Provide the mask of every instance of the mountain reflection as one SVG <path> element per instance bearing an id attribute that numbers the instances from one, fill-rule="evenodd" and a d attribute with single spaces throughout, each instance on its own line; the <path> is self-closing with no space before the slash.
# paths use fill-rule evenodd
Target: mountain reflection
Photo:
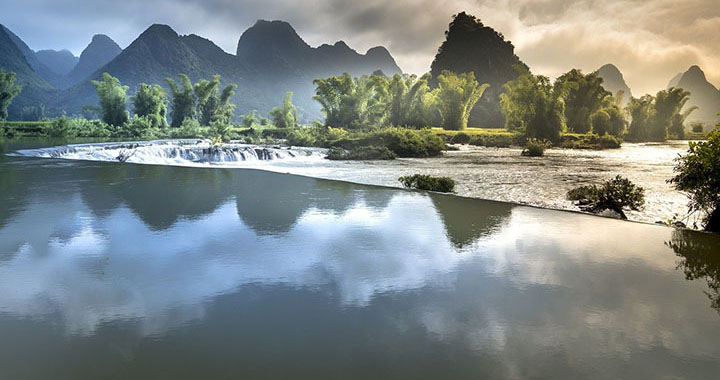
<path id="1" fill-rule="evenodd" d="M 0 312 L 35 317 L 60 313 L 69 332 L 90 335 L 103 323 L 117 320 L 140 319 L 144 334 L 158 334 L 202 317 L 205 301 L 248 284 L 281 284 L 294 287 L 333 287 L 331 292 L 341 305 L 361 307 L 385 292 L 401 293 L 433 284 L 442 287 L 450 273 L 470 254 L 457 251 L 453 246 L 468 244 L 490 233 L 490 229 L 509 216 L 511 206 L 474 208 L 471 226 L 463 226 L 469 219 L 452 217 L 457 206 L 453 199 L 252 170 L 208 169 L 98 163 L 76 163 L 71 171 L 52 166 L 33 165 L 33 175 L 25 175 L 22 182 L 13 182 L 13 176 L 3 176 L 5 188 L 18 187 L 28 203 L 0 228 Z"/>

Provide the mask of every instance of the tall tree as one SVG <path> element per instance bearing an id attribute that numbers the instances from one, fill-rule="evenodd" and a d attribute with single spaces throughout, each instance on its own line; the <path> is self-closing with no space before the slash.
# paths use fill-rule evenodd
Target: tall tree
<path id="1" fill-rule="evenodd" d="M 274 125 L 279 128 L 289 128 L 296 127 L 298 123 L 298 117 L 297 110 L 292 101 L 293 92 L 287 92 L 284 98 L 282 106 L 273 108 L 270 112 L 269 115 Z"/>
<path id="2" fill-rule="evenodd" d="M 626 108 L 630 116 L 631 120 L 626 137 L 629 141 L 638 142 L 647 141 L 651 122 L 654 118 L 655 111 L 654 104 L 655 98 L 651 95 L 645 95 L 639 98 L 631 98 Z"/>
<path id="3" fill-rule="evenodd" d="M 163 88 L 158 85 L 150 85 L 141 83 L 137 92 L 133 98 L 134 114 L 139 117 L 145 117 L 150 121 L 152 128 L 165 128 L 168 126 L 167 119 L 167 107 L 168 101 L 167 96 Z"/>
<path id="4" fill-rule="evenodd" d="M 194 89 L 197 109 L 197 113 L 200 124 L 205 126 L 209 125 L 212 120 L 217 105 L 215 103 L 219 91 L 218 88 L 220 84 L 220 76 L 216 74 L 212 80 L 203 79 L 194 84 Z"/>
<path id="5" fill-rule="evenodd" d="M 195 119 L 196 117 L 196 105 L 194 90 L 190 78 L 185 74 L 179 74 L 180 86 L 171 78 L 166 78 L 165 80 L 171 90 L 172 96 L 171 125 L 174 129 L 180 127 L 186 118 Z"/>
<path id="6" fill-rule="evenodd" d="M 622 99 L 620 98 L 608 97 L 604 99 L 602 107 L 591 116 L 592 130 L 595 133 L 599 135 L 609 134 L 615 136 L 621 136 L 627 127 L 627 120 L 621 106 Z"/>
<path id="7" fill-rule="evenodd" d="M 654 106 L 655 111 L 652 121 L 648 136 L 651 141 L 666 141 L 670 129 L 674 123 L 676 128 L 684 129 L 683 123 L 687 115 L 680 114 L 682 109 L 689 99 L 690 93 L 680 88 L 672 88 L 666 90 L 662 90 L 656 94 Z M 691 112 L 697 108 L 690 108 L 688 114 Z"/>
<path id="8" fill-rule="evenodd" d="M 5 120 L 8 116 L 8 108 L 13 99 L 21 92 L 22 88 L 19 86 L 15 86 L 15 79 L 16 77 L 14 72 L 5 73 L 4 69 L 0 67 L 0 120 Z"/>
<path id="9" fill-rule="evenodd" d="M 567 88 L 567 94 L 565 98 L 565 117 L 568 130 L 578 133 L 586 133 L 590 131 L 592 126 L 591 117 L 602 108 L 606 99 L 613 95 L 602 87 L 603 79 L 599 77 L 597 72 L 592 73 L 585 75 L 580 70 L 574 69 L 556 79 Z M 599 116 L 604 119 L 604 114 Z"/>
<path id="10" fill-rule="evenodd" d="M 126 123 L 129 119 L 129 114 L 126 108 L 128 99 L 127 94 L 128 87 L 121 85 L 119 79 L 111 76 L 109 73 L 104 73 L 102 81 L 91 81 L 95 87 L 100 101 L 100 105 L 102 113 L 102 119 L 105 123 L 116 126 L 120 126 Z"/>
<path id="11" fill-rule="evenodd" d="M 388 81 L 388 124 L 395 126 L 409 126 L 419 128 L 431 125 L 432 121 L 432 109 L 430 92 L 428 82 L 430 75 L 426 74 L 419 78 L 415 75 L 402 75 L 396 74 Z"/>
<path id="12" fill-rule="evenodd" d="M 505 84 L 505 91 L 501 96 L 501 108 L 506 119 L 506 128 L 523 132 L 528 137 L 546 139 L 556 143 L 560 141 L 561 132 L 565 130 L 565 115 L 564 98 L 567 91 L 563 83 L 558 81 L 553 86 L 547 77 L 526 73 L 516 79 Z"/>
<path id="13" fill-rule="evenodd" d="M 442 125 L 444 129 L 459 130 L 464 130 L 467 126 L 471 111 L 475 105 L 480 99 L 485 91 L 490 86 L 487 84 L 480 85 L 475 79 L 474 73 L 455 74 L 449 71 L 445 71 L 438 76 L 438 88 L 433 93 L 435 103 L 442 119 Z"/>

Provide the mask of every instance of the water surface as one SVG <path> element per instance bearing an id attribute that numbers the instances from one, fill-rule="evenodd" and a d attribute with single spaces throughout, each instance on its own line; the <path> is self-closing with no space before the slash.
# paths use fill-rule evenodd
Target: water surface
<path id="1" fill-rule="evenodd" d="M 374 187 L 246 169 L 179 167 L 0 156 L 0 378 L 9 379 L 386 378 L 715 378 L 720 371 L 719 236 L 510 204 Z"/>

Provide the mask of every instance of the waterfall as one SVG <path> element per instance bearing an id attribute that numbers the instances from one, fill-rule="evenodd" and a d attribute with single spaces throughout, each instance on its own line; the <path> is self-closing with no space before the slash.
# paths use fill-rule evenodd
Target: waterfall
<path id="1" fill-rule="evenodd" d="M 293 160 L 298 161 L 315 161 L 324 159 L 326 155 L 326 149 L 314 148 L 268 146 L 234 143 L 215 145 L 206 140 L 163 140 L 161 141 L 109 143 L 77 144 L 36 149 L 22 150 L 15 152 L 14 156 L 70 159 L 79 160 L 139 163 L 189 166 L 215 164 L 220 165 L 225 164 Z"/>

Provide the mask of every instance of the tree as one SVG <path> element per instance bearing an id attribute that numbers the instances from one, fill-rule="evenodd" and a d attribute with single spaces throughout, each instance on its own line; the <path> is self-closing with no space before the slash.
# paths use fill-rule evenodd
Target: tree
<path id="1" fill-rule="evenodd" d="M 257 124 L 258 120 L 256 116 L 257 112 L 257 110 L 252 110 L 246 115 L 242 118 L 242 124 L 243 128 L 252 128 Z"/>
<path id="2" fill-rule="evenodd" d="M 102 113 L 102 121 L 110 125 L 121 126 L 129 120 L 129 114 L 126 109 L 127 103 L 127 94 L 128 87 L 121 85 L 119 79 L 112 76 L 108 73 L 104 73 L 102 81 L 91 81 L 95 87 L 100 101 L 100 106 Z"/>
<path id="3" fill-rule="evenodd" d="M 382 125 L 387 114 L 386 110 L 387 104 L 387 79 L 379 75 L 364 76 L 357 78 L 352 78 L 349 74 L 345 73 L 339 76 L 317 79 L 313 82 L 316 87 L 316 93 L 313 98 L 321 104 L 322 110 L 326 117 L 325 126 L 341 127 L 350 129 L 369 128 L 374 128 Z"/>
<path id="4" fill-rule="evenodd" d="M 684 122 L 688 115 L 696 109 L 696 106 L 681 114 L 682 109 L 689 99 L 690 93 L 680 88 L 669 88 L 671 89 L 659 91 L 655 98 L 654 107 L 655 111 L 648 132 L 648 139 L 651 141 L 663 141 L 667 140 L 669 130 L 673 128 L 677 134 L 679 129 L 683 130 L 680 133 L 684 134 Z"/>
<path id="5" fill-rule="evenodd" d="M 650 126 L 655 114 L 654 102 L 655 98 L 651 95 L 645 95 L 640 98 L 631 98 L 631 99 L 627 106 L 627 110 L 631 118 L 631 122 L 628 129 L 628 133 L 626 137 L 629 141 L 638 142 L 647 141 L 649 133 Z"/>
<path id="6" fill-rule="evenodd" d="M 474 73 L 457 74 L 449 71 L 444 71 L 438 77 L 438 88 L 433 91 L 433 96 L 437 109 L 441 116 L 443 128 L 453 130 L 464 130 L 467 126 L 471 111 L 475 105 L 480 100 L 485 90 L 490 86 L 487 84 L 479 85 L 475 78 Z"/>
<path id="7" fill-rule="evenodd" d="M 690 142 L 688 153 L 676 159 L 676 164 L 675 168 L 676 176 L 669 180 L 679 191 L 687 192 L 690 197 L 689 208 L 691 213 L 698 212 L 703 216 L 704 228 L 709 231 L 720 233 L 720 131 L 714 130 L 708 136 L 708 140 L 703 142 Z"/>
<path id="8" fill-rule="evenodd" d="M 602 107 L 594 113 L 591 117 L 592 131 L 599 135 L 609 134 L 615 136 L 621 136 L 627 127 L 627 121 L 620 105 L 621 99 L 617 99 L 611 96 L 604 99 Z"/>
<path id="9" fill-rule="evenodd" d="M 196 117 L 196 111 L 194 90 L 190 78 L 185 74 L 179 74 L 180 82 L 180 86 L 171 78 L 164 79 L 171 89 L 172 97 L 171 126 L 174 128 L 180 127 L 186 118 L 195 119 Z"/>
<path id="10" fill-rule="evenodd" d="M 396 74 L 388 81 L 388 124 L 394 126 L 409 126 L 417 128 L 425 127 L 431 125 L 433 113 L 432 106 L 432 98 L 428 83 L 431 74 L 426 74 L 419 78 L 415 75 L 402 75 Z"/>
<path id="11" fill-rule="evenodd" d="M 565 86 L 563 82 L 558 82 L 553 86 L 548 78 L 544 76 L 537 76 L 527 72 L 516 79 L 505 84 L 505 93 L 501 94 L 501 108 L 506 119 L 506 128 L 523 132 L 528 137 L 548 140 L 554 143 L 560 142 L 561 133 L 565 128 L 564 106 Z"/>
<path id="12" fill-rule="evenodd" d="M 137 92 L 133 98 L 134 114 L 138 117 L 143 117 L 148 120 L 152 128 L 165 128 L 168 126 L 167 119 L 167 107 L 168 101 L 167 96 L 163 88 L 158 85 L 150 85 L 141 83 Z"/>
<path id="13" fill-rule="evenodd" d="M 0 67 L 0 120 L 5 120 L 8 116 L 8 108 L 12 101 L 23 89 L 19 86 L 15 86 L 15 82 L 16 76 L 14 72 L 5 73 L 4 69 Z"/>
<path id="14" fill-rule="evenodd" d="M 292 100 L 293 92 L 287 92 L 285 96 L 281 107 L 275 107 L 270 111 L 269 115 L 274 125 L 279 128 L 289 128 L 296 127 L 298 118 L 296 107 L 293 105 Z"/>
<path id="15" fill-rule="evenodd" d="M 644 189 L 634 184 L 628 179 L 618 175 L 614 178 L 606 181 L 600 186 L 594 185 L 578 187 L 568 192 L 567 197 L 570 201 L 575 201 L 583 211 L 595 213 L 600 213 L 606 210 L 610 210 L 617 213 L 623 219 L 627 219 L 623 209 L 639 210 L 645 203 L 644 196 Z"/>
<path id="16" fill-rule="evenodd" d="M 591 119 L 605 104 L 606 99 L 612 96 L 610 92 L 605 90 L 602 85 L 603 81 L 596 72 L 585 75 L 577 69 L 574 69 L 569 72 L 559 77 L 557 81 L 565 85 L 567 89 L 567 93 L 565 97 L 565 117 L 568 130 L 578 133 L 586 133 L 590 131 L 592 126 Z M 600 115 L 601 119 L 606 115 Z"/>
<path id="17" fill-rule="evenodd" d="M 216 121 L 227 124 L 231 121 L 235 106 L 234 104 L 230 103 L 230 99 L 234 94 L 235 89 L 237 88 L 237 84 L 229 84 L 220 92 L 220 75 L 215 75 L 212 80 L 201 80 L 194 85 L 194 89 L 197 105 L 197 114 L 201 125 L 207 126 Z"/>

